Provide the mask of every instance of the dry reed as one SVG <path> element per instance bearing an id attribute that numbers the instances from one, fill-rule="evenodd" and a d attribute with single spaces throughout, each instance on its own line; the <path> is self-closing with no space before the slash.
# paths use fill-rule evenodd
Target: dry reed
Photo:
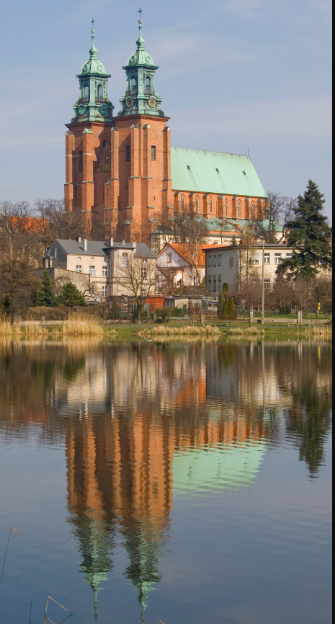
<path id="1" fill-rule="evenodd" d="M 87 316 L 74 314 L 70 316 L 68 321 L 64 324 L 63 329 L 63 335 L 68 336 L 98 336 L 102 337 L 103 331 L 98 321 L 94 317 L 87 315 Z"/>
<path id="2" fill-rule="evenodd" d="M 215 326 L 207 326 L 203 327 L 197 326 L 171 327 L 163 326 L 159 326 L 152 329 L 152 336 L 168 335 L 166 336 L 177 336 L 192 335 L 197 336 L 220 335 L 220 330 Z"/>
<path id="3" fill-rule="evenodd" d="M 13 327 L 12 326 L 10 322 L 3 319 L 0 319 L 0 335 L 3 336 L 8 336 L 12 334 Z"/>

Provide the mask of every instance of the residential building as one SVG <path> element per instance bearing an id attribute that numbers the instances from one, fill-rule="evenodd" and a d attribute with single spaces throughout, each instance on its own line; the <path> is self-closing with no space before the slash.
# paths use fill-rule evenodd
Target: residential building
<path id="1" fill-rule="evenodd" d="M 171 284 L 176 285 L 181 283 L 186 286 L 200 285 L 205 275 L 205 257 L 204 248 L 213 249 L 213 245 L 194 245 L 186 243 L 169 243 L 164 248 L 157 256 L 157 266 L 165 276 L 169 276 Z"/>
<path id="2" fill-rule="evenodd" d="M 48 269 L 52 277 L 61 282 L 71 281 L 85 294 L 89 300 L 102 300 L 110 296 L 132 295 L 130 284 L 132 272 L 140 271 L 143 287 L 145 288 L 149 272 L 156 269 L 156 255 L 145 243 L 138 243 L 116 242 L 110 238 L 105 241 L 89 241 L 80 237 L 75 240 L 56 239 L 49 248 L 44 259 L 44 267 Z"/>
<path id="3" fill-rule="evenodd" d="M 266 218 L 267 194 L 248 155 L 171 147 L 171 131 L 167 123 L 169 119 L 161 109 L 162 99 L 156 89 L 156 74 L 158 67 L 145 49 L 145 42 L 142 36 L 142 21 L 140 20 L 135 52 L 131 54 L 124 68 L 126 75 L 126 90 L 120 99 L 121 109 L 114 117 L 114 107 L 108 96 L 108 80 L 110 75 L 98 59 L 95 44 L 95 30 L 91 31 L 92 41 L 89 56 L 77 77 L 79 81 L 79 98 L 74 106 L 74 117 L 67 125 L 66 142 L 66 164 L 65 207 L 67 211 L 80 211 L 89 224 L 94 210 L 97 215 L 101 208 L 106 235 L 122 234 L 125 239 L 130 240 L 133 228 L 141 232 L 142 240 L 149 240 L 151 232 L 161 225 L 168 227 L 175 213 L 191 213 L 210 221 L 216 220 L 211 230 L 217 232 L 217 242 L 222 243 L 231 230 L 225 219 L 239 222 Z"/>
<path id="4" fill-rule="evenodd" d="M 218 246 L 214 248 L 209 247 L 204 248 L 206 273 L 206 287 L 208 291 L 212 291 L 214 295 L 222 289 L 222 285 L 227 282 L 230 287 L 237 286 L 240 281 L 248 278 L 253 279 L 261 279 L 264 264 L 264 280 L 265 288 L 271 288 L 276 278 L 276 271 L 279 265 L 283 260 L 292 256 L 294 250 L 282 244 L 260 244 L 254 243 L 249 245 L 227 246 Z"/>

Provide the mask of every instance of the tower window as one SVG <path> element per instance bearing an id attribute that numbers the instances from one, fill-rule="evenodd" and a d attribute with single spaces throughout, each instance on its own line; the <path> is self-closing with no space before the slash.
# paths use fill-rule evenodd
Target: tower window
<path id="1" fill-rule="evenodd" d="M 238 203 L 238 217 L 241 218 L 242 207 L 241 200 L 239 200 Z"/>
<path id="2" fill-rule="evenodd" d="M 99 85 L 97 91 L 97 97 L 100 102 L 102 100 L 103 92 L 102 85 Z"/>
<path id="3" fill-rule="evenodd" d="M 156 146 L 151 146 L 151 160 L 156 160 Z"/>
<path id="4" fill-rule="evenodd" d="M 184 211 L 185 209 L 185 199 L 183 195 L 181 195 L 180 200 L 181 210 Z"/>
<path id="5" fill-rule="evenodd" d="M 228 217 L 228 199 L 226 199 L 225 202 L 225 216 Z"/>
<path id="6" fill-rule="evenodd" d="M 126 162 L 131 162 L 131 149 L 130 145 L 127 145 L 126 148 Z"/>
<path id="7" fill-rule="evenodd" d="M 79 154 L 79 172 L 83 172 L 83 151 L 80 151 Z"/>
<path id="8" fill-rule="evenodd" d="M 87 84 L 84 88 L 84 98 L 86 102 L 88 102 L 90 97 L 90 92 L 89 87 Z"/>
<path id="9" fill-rule="evenodd" d="M 133 77 L 131 79 L 131 89 L 134 90 L 135 90 L 137 85 L 136 79 L 137 78 Z"/>
<path id="10" fill-rule="evenodd" d="M 195 208 L 196 212 L 199 212 L 199 199 L 196 195 L 195 200 Z"/>
<path id="11" fill-rule="evenodd" d="M 149 76 L 147 76 L 145 80 L 145 88 L 148 92 L 150 89 L 151 81 Z"/>
<path id="12" fill-rule="evenodd" d="M 252 200 L 251 205 L 251 217 L 254 218 L 254 203 Z"/>
<path id="13" fill-rule="evenodd" d="M 212 213 L 213 213 L 213 202 L 212 198 L 209 198 L 209 212 Z"/>

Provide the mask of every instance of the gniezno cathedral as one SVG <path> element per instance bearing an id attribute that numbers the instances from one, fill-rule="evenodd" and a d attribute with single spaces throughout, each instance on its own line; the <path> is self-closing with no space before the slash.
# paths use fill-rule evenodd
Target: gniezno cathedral
<path id="1" fill-rule="evenodd" d="M 142 20 L 139 20 L 139 33 L 135 50 L 124 67 L 126 75 L 126 89 L 120 100 L 121 108 L 114 116 L 114 107 L 108 96 L 108 73 L 97 57 L 98 52 L 95 46 L 95 30 L 91 31 L 92 41 L 89 56 L 77 77 L 79 81 L 79 98 L 74 106 L 74 115 L 66 133 L 66 164 L 65 211 L 81 211 L 88 227 L 94 214 L 104 222 L 105 234 L 130 240 L 132 227 L 141 232 L 142 240 L 150 240 L 150 233 L 169 229 L 176 213 L 189 213 L 205 223 L 212 242 L 225 243 L 253 218 L 263 220 L 266 216 L 267 196 L 249 156 L 244 155 L 171 147 L 171 130 L 167 123 L 169 119 L 161 109 L 162 99 L 156 90 L 156 72 L 158 68 L 145 48 L 145 42 L 142 36 Z"/>

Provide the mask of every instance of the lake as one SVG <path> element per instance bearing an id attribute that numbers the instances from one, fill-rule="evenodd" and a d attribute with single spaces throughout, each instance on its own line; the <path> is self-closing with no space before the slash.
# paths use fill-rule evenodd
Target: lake
<path id="1" fill-rule="evenodd" d="M 144 623 L 189 624 L 327 624 L 331 621 L 331 345 L 326 342 L 135 342 L 105 342 L 69 340 L 62 343 L 0 342 L 0 571 L 11 526 L 23 533 L 11 531 L 0 594 L 0 620 L 5 624 L 42 624 L 48 595 L 72 612 L 71 624 Z M 57 624 L 69 614 L 50 601 L 46 615 Z"/>

